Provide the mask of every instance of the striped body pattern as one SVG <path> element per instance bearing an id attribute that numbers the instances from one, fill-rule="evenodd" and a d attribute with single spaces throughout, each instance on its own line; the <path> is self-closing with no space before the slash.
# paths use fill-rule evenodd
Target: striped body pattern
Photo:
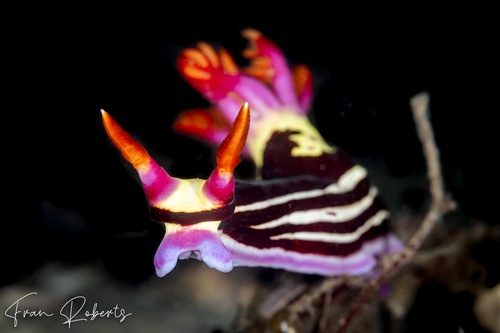
<path id="1" fill-rule="evenodd" d="M 103 118 L 107 133 L 126 159 L 133 164 L 140 175 L 150 204 L 152 219 L 165 225 L 165 236 L 155 256 L 157 276 L 164 276 L 174 268 L 178 259 L 195 258 L 220 271 L 227 272 L 238 266 L 269 267 L 307 274 L 330 276 L 342 274 L 369 274 L 374 268 L 380 255 L 401 251 L 403 244 L 389 227 L 390 214 L 380 197 L 377 188 L 370 183 L 367 170 L 358 164 L 343 150 L 327 143 L 308 119 L 313 93 L 313 82 L 311 73 L 305 65 L 290 66 L 279 48 L 257 30 L 247 29 L 241 33 L 249 40 L 249 46 L 242 54 L 250 61 L 246 68 L 239 67 L 225 49 L 217 50 L 202 41 L 193 48 L 186 48 L 179 55 L 177 67 L 182 77 L 212 104 L 208 109 L 195 109 L 183 111 L 173 125 L 174 130 L 218 146 L 216 168 L 208 180 L 173 178 L 158 167 L 146 169 L 143 162 L 154 163 L 139 143 L 135 142 L 103 111 Z M 256 179 L 251 181 L 234 179 L 233 172 L 240 159 L 240 154 L 252 160 L 256 167 Z M 141 157 L 130 158 L 128 151 L 140 151 Z"/>
<path id="2" fill-rule="evenodd" d="M 280 179 L 254 183 L 236 182 L 236 209 L 232 216 L 221 223 L 221 240 L 233 255 L 234 265 L 275 267 L 305 273 L 312 273 L 326 275 L 351 274 L 362 274 L 373 268 L 378 254 L 399 248 L 400 244 L 395 235 L 388 235 L 387 223 L 390 214 L 381 204 L 376 188 L 368 186 L 365 169 L 354 165 L 337 183 L 309 176 L 301 176 L 286 180 Z"/>

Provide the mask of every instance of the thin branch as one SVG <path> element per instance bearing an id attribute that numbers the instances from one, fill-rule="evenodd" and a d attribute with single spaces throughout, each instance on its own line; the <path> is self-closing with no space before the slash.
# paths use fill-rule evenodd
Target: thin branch
<path id="1" fill-rule="evenodd" d="M 332 293 L 326 293 L 323 302 L 323 306 L 321 314 L 319 320 L 318 329 L 319 333 L 324 333 L 328 332 L 327 329 L 327 325 L 329 320 L 328 318 L 330 306 L 332 302 Z"/>
<path id="2" fill-rule="evenodd" d="M 434 134 L 429 119 L 429 95 L 424 92 L 413 97 L 410 101 L 410 105 L 412 109 L 418 135 L 423 147 L 423 152 L 427 166 L 427 173 L 429 181 L 431 200 L 431 204 L 428 212 L 416 233 L 412 236 L 404 250 L 390 257 L 387 265 L 380 275 L 368 282 L 361 291 L 359 296 L 353 303 L 344 316 L 339 320 L 339 324 L 336 333 L 341 333 L 345 332 L 348 326 L 361 307 L 372 293 L 377 290 L 381 283 L 391 277 L 410 261 L 439 221 L 441 220 L 442 215 L 454 208 L 454 203 L 445 197 L 439 157 L 439 152 L 434 139 Z"/>

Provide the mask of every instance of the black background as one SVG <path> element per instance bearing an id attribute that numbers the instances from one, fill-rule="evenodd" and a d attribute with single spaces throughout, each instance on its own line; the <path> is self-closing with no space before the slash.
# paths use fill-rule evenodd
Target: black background
<path id="1" fill-rule="evenodd" d="M 178 4 L 144 11 L 131 6 L 127 8 L 22 8 L 4 13 L 12 18 L 5 30 L 3 66 L 7 73 L 2 119 L 4 143 L 3 160 L 4 180 L 2 232 L 3 278 L 6 284 L 28 275 L 44 262 L 57 259 L 77 263 L 98 257 L 119 279 L 140 281 L 153 274 L 152 258 L 162 235 L 160 226 L 150 222 L 145 199 L 140 186 L 105 135 L 100 120 L 100 109 L 104 108 L 128 131 L 143 142 L 172 175 L 180 177 L 207 177 L 213 165 L 213 150 L 199 142 L 173 133 L 170 126 L 178 113 L 187 108 L 207 106 L 207 102 L 191 89 L 177 74 L 174 63 L 178 50 L 202 40 L 221 44 L 238 58 L 246 43 L 239 33 L 242 28 L 254 27 L 279 45 L 291 62 L 309 64 L 318 80 L 312 115 L 315 122 L 328 141 L 340 146 L 355 156 L 366 156 L 383 160 L 394 175 L 402 178 L 425 170 L 408 103 L 413 95 L 422 91 L 430 92 L 432 119 L 440 149 L 447 190 L 452 193 L 468 220 L 477 219 L 497 225 L 497 128 L 496 115 L 498 111 L 494 47 L 498 42 L 494 29 L 497 24 L 489 15 L 489 8 L 355 8 L 288 4 L 286 8 L 269 8 L 248 2 L 249 8 L 190 8 L 197 6 Z M 83 220 L 47 209 L 47 203 L 77 213 Z M 42 213 L 49 211 L 50 219 L 44 219 Z"/>

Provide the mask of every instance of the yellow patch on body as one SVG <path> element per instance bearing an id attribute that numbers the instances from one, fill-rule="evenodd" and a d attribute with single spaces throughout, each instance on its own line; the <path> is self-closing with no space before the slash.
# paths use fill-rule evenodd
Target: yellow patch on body
<path id="1" fill-rule="evenodd" d="M 291 150 L 292 157 L 315 157 L 327 153 L 333 154 L 336 150 L 326 142 L 316 128 L 310 122 L 306 116 L 302 116 L 286 111 L 276 111 L 270 112 L 260 119 L 252 120 L 251 127 L 251 134 L 247 140 L 248 148 L 258 168 L 263 165 L 263 153 L 266 145 L 274 132 L 295 131 L 299 133 L 290 135 L 290 139 L 298 145 Z"/>

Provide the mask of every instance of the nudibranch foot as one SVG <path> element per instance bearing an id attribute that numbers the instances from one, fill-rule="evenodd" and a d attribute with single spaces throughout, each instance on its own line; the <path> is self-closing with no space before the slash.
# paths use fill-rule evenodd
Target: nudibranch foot
<path id="1" fill-rule="evenodd" d="M 392 234 L 391 235 L 375 239 L 367 242 L 358 250 L 345 256 L 336 256 L 325 254 L 303 253 L 293 251 L 293 247 L 288 249 L 277 247 L 264 249 L 246 246 L 225 235 L 222 236 L 222 241 L 226 247 L 230 250 L 233 255 L 233 265 L 236 267 L 242 266 L 251 267 L 267 267 L 286 270 L 304 274 L 313 274 L 326 276 L 349 275 L 366 275 L 372 273 L 376 265 L 381 254 L 387 254 L 396 253 L 402 250 L 403 246 L 396 236 Z"/>
<path id="2" fill-rule="evenodd" d="M 154 257 L 154 263 L 157 276 L 163 277 L 175 268 L 178 260 L 195 259 L 202 261 L 208 266 L 222 272 L 229 272 L 233 269 L 232 254 L 228 251 L 219 238 L 217 231 L 218 221 L 213 222 L 207 222 L 187 227 L 182 227 L 168 224 L 166 228 L 168 229 Z"/>

